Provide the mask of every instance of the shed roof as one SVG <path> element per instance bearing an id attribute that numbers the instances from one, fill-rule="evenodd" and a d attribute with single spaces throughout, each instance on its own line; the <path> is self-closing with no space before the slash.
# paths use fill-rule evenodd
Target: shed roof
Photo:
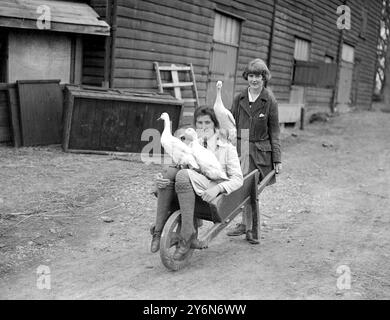
<path id="1" fill-rule="evenodd" d="M 160 104 L 181 105 L 183 104 L 182 100 L 177 99 L 168 93 L 163 93 L 140 90 L 122 89 L 107 89 L 98 87 L 67 85 L 66 87 L 72 95 L 82 98 L 100 99 L 107 100 L 120 100 L 124 101 L 145 102 L 157 103 Z"/>
<path id="2" fill-rule="evenodd" d="M 47 6 L 50 10 L 51 22 L 49 31 L 67 32 L 83 34 L 110 35 L 110 26 L 104 21 L 100 19 L 98 14 L 87 4 L 73 2 L 40 0 L 0 0 L 0 27 L 31 29 L 35 29 L 39 30 L 38 24 L 38 20 L 42 15 L 42 11 L 39 11 L 38 8 L 45 8 L 42 6 Z"/>

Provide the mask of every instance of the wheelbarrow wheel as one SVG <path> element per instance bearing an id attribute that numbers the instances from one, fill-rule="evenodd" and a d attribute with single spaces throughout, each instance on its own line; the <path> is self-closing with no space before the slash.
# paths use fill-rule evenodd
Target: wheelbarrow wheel
<path id="1" fill-rule="evenodd" d="M 173 271 L 177 271 L 187 266 L 193 253 L 194 249 L 190 249 L 185 256 L 183 260 L 174 260 L 173 255 L 179 243 L 179 237 L 181 226 L 181 217 L 180 210 L 173 213 L 169 218 L 166 223 L 163 229 L 160 242 L 160 254 L 161 260 L 165 267 Z"/>

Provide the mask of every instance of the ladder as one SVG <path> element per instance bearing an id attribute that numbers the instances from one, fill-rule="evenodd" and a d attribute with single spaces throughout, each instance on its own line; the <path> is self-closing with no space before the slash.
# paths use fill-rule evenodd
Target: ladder
<path id="1" fill-rule="evenodd" d="M 183 117 L 193 117 L 193 112 L 191 107 L 197 108 L 200 106 L 198 93 L 195 78 L 194 71 L 192 63 L 185 65 L 178 65 L 172 64 L 169 66 L 160 66 L 158 62 L 154 62 L 154 68 L 156 72 L 159 92 L 163 93 L 165 89 L 170 88 L 174 88 L 174 94 L 176 99 L 183 101 L 184 106 Z M 192 87 L 193 98 L 189 98 L 183 99 L 182 96 L 181 89 L 186 87 Z M 190 82 L 179 82 L 179 72 L 188 72 L 190 77 Z M 171 76 L 172 82 L 162 82 L 161 72 L 171 72 Z"/>

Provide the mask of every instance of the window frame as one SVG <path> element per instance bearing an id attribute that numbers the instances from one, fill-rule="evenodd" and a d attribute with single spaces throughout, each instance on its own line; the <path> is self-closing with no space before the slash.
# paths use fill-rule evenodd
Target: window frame
<path id="1" fill-rule="evenodd" d="M 212 40 L 213 42 L 231 46 L 234 47 L 239 48 L 241 37 L 242 25 L 243 19 L 238 16 L 231 14 L 230 13 L 223 10 L 217 9 L 215 11 L 213 30 Z M 217 28 L 216 27 L 218 16 L 223 17 L 226 19 L 230 19 L 236 22 L 237 22 L 236 34 L 235 38 L 236 42 L 230 42 L 223 40 L 220 38 L 216 37 L 216 32 Z"/>

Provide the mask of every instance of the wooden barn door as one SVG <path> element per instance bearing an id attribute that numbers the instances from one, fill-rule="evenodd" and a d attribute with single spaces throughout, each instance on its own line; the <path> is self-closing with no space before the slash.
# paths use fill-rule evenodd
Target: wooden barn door
<path id="1" fill-rule="evenodd" d="M 342 58 L 339 81 L 337 99 L 337 109 L 343 109 L 349 106 L 351 102 L 352 81 L 353 77 L 354 63 L 354 47 L 344 44 L 342 51 Z"/>
<path id="2" fill-rule="evenodd" d="M 210 106 L 213 106 L 216 95 L 216 82 L 220 80 L 223 81 L 222 98 L 225 107 L 230 108 L 232 104 L 234 93 L 235 80 L 237 64 L 237 58 L 239 45 L 240 31 L 240 20 L 221 14 L 217 12 L 215 18 L 213 41 L 209 68 L 206 103 Z"/>

